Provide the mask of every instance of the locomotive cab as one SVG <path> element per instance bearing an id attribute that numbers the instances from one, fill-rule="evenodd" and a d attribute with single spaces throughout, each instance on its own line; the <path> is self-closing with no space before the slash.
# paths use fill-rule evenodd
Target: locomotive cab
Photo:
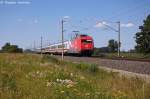
<path id="1" fill-rule="evenodd" d="M 80 35 L 81 43 L 81 54 L 85 56 L 91 56 L 92 53 L 94 48 L 94 43 L 92 37 L 91 37 L 87 35 Z"/>

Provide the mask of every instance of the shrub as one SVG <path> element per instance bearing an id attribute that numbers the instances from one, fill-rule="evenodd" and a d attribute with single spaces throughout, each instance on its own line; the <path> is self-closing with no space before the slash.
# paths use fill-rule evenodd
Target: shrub
<path id="1" fill-rule="evenodd" d="M 16 45 L 11 45 L 10 43 L 6 43 L 2 48 L 1 52 L 2 50 L 2 52 L 13 53 L 22 53 L 23 51 L 23 49 L 22 48 L 18 48 L 18 46 Z"/>

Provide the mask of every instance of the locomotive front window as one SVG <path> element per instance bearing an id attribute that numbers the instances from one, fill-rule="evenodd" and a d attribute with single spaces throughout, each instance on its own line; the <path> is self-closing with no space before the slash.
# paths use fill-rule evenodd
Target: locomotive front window
<path id="1" fill-rule="evenodd" d="M 88 35 L 83 35 L 85 34 L 79 36 L 83 37 L 86 37 Z"/>
<path id="2" fill-rule="evenodd" d="M 92 43 L 92 40 L 81 40 L 82 43 Z"/>

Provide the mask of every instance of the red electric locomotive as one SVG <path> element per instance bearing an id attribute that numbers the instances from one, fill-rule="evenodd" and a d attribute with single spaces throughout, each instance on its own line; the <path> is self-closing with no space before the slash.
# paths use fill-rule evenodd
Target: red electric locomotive
<path id="1" fill-rule="evenodd" d="M 68 53 L 72 53 L 82 55 L 91 56 L 92 53 L 94 49 L 94 43 L 92 37 L 88 36 L 89 35 L 85 35 L 81 34 L 83 35 L 78 35 L 73 39 L 71 41 L 70 50 L 69 48 Z"/>

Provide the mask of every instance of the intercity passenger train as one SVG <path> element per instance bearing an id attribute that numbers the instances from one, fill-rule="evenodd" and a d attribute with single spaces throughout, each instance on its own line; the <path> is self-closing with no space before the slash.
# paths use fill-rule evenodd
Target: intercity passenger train
<path id="1" fill-rule="evenodd" d="M 72 39 L 73 40 L 66 41 L 65 40 L 63 46 L 62 43 L 58 43 L 52 44 L 46 47 L 43 47 L 42 49 L 42 53 L 46 53 L 57 54 L 61 54 L 63 49 L 65 55 L 66 54 L 71 54 L 78 55 L 87 56 L 91 56 L 92 53 L 94 49 L 94 42 L 92 37 L 87 35 L 81 34 L 79 35 L 75 35 L 77 36 Z M 40 52 L 40 48 L 39 50 L 36 51 Z"/>

